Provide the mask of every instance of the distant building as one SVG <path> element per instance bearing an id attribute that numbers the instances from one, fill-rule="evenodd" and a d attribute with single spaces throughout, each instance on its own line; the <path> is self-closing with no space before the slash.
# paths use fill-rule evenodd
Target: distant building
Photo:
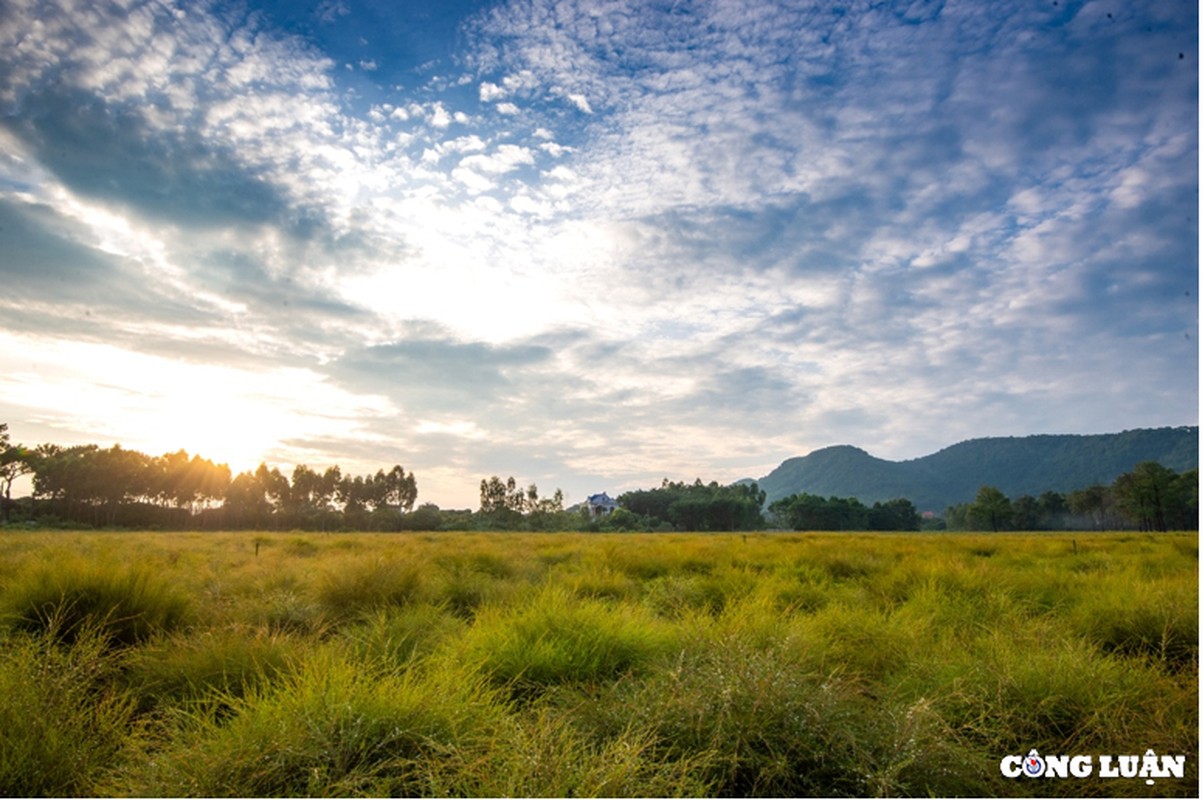
<path id="1" fill-rule="evenodd" d="M 602 493 L 589 496 L 586 501 L 589 514 L 589 517 L 594 519 L 608 515 L 614 512 L 618 507 L 617 501 L 609 497 L 607 493 Z"/>

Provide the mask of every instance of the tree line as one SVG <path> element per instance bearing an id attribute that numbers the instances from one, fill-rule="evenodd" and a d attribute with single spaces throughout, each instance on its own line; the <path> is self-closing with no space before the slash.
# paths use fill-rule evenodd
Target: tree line
<path id="1" fill-rule="evenodd" d="M 769 506 L 770 517 L 775 526 L 797 530 L 834 531 L 920 531 L 922 520 L 920 514 L 910 500 L 901 498 L 875 503 L 870 508 L 856 498 L 822 497 L 802 492 L 776 501 Z"/>
<path id="2" fill-rule="evenodd" d="M 412 511 L 417 495 L 416 477 L 399 465 L 367 475 L 343 474 L 337 464 L 321 472 L 298 464 L 289 477 L 263 463 L 255 470 L 233 475 L 229 467 L 181 450 L 156 457 L 117 445 L 104 449 L 95 444 L 68 446 L 45 444 L 30 448 L 12 444 L 6 424 L 0 423 L 0 483 L 3 520 L 38 521 L 47 524 L 70 524 L 97 527 L 401 530 L 406 512 Z M 10 495 L 14 480 L 32 474 L 33 495 L 14 501 Z"/>
<path id="3" fill-rule="evenodd" d="M 537 485 L 532 483 L 523 487 L 512 475 L 504 480 L 495 475 L 480 481 L 480 505 L 478 510 L 444 510 L 433 504 L 423 504 L 405 517 L 404 528 L 415 530 L 621 532 L 630 531 L 726 531 L 757 530 L 766 527 L 762 511 L 764 495 L 755 485 L 722 486 L 717 483 L 703 484 L 699 479 L 692 484 L 665 480 L 659 488 L 627 492 L 617 497 L 618 509 L 594 519 L 585 502 L 565 509 L 563 491 L 557 488 L 550 496 L 542 496 Z"/>
<path id="4" fill-rule="evenodd" d="M 0 423 L 0 521 L 31 521 L 99 527 L 347 530 L 744 531 L 768 529 L 916 531 L 922 529 L 1004 531 L 1138 528 L 1149 532 L 1198 528 L 1198 469 L 1179 474 L 1155 462 L 1142 462 L 1107 486 L 1097 485 L 1065 494 L 1051 491 L 1012 500 L 994 486 L 982 486 L 973 501 L 948 507 L 942 518 L 923 518 L 909 499 L 899 498 L 867 506 L 856 498 L 826 497 L 802 493 L 776 500 L 765 509 L 765 493 L 753 482 L 730 484 L 663 481 L 659 487 L 629 491 L 618 496 L 616 511 L 594 519 L 585 505 L 566 510 L 561 489 L 544 498 L 534 483 L 522 487 L 512 475 L 503 481 L 497 475 L 480 481 L 480 510 L 443 510 L 431 503 L 414 508 L 418 495 L 416 477 L 399 465 L 367 475 L 344 474 L 337 464 L 320 472 L 301 463 L 288 476 L 262 462 L 257 469 L 233 475 L 229 467 L 181 450 L 156 457 L 117 446 L 43 444 L 32 449 L 11 442 L 7 424 Z M 13 482 L 32 474 L 33 496 L 12 500 Z"/>
<path id="5" fill-rule="evenodd" d="M 1156 462 L 1145 460 L 1107 485 L 1098 484 L 1069 493 L 1045 492 L 1036 499 L 1026 494 L 1012 500 L 994 486 L 982 486 L 973 501 L 948 507 L 944 516 L 946 528 L 952 530 L 982 530 L 986 531 L 1091 529 L 1102 530 L 1133 528 L 1143 531 L 1197 530 L 1199 473 L 1196 468 L 1180 474 Z"/>
<path id="6" fill-rule="evenodd" d="M 693 484 L 664 480 L 659 488 L 626 492 L 617 498 L 619 509 L 602 522 L 602 528 L 621 530 L 732 531 L 756 530 L 766 527 L 762 509 L 766 494 L 754 483 L 721 485 L 716 482 L 705 484 L 698 477 Z"/>
<path id="7" fill-rule="evenodd" d="M 849 530 L 914 531 L 920 530 L 1013 531 L 1138 529 L 1144 531 L 1196 530 L 1198 526 L 1198 469 L 1193 469 L 1180 474 L 1155 462 L 1142 462 L 1109 485 L 1096 485 L 1066 494 L 1047 490 L 1036 498 L 1026 494 L 1012 500 L 995 486 L 981 486 L 973 501 L 949 506 L 942 517 L 922 518 L 908 499 L 900 498 L 868 507 L 856 498 L 824 497 L 802 493 L 778 500 L 769 505 L 769 523 L 783 529 L 832 531 Z"/>

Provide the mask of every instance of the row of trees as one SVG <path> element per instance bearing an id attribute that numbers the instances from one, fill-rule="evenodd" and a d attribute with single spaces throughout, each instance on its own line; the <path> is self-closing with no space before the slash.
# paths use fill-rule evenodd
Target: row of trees
<path id="1" fill-rule="evenodd" d="M 769 521 L 773 526 L 801 530 L 865 530 L 916 531 L 922 529 L 993 531 L 1015 530 L 1026 531 L 1090 529 L 1101 530 L 1136 528 L 1146 531 L 1189 530 L 1198 528 L 1198 469 L 1179 474 L 1155 462 L 1142 462 L 1108 486 L 1097 485 L 1066 494 L 1049 491 L 1035 497 L 1024 495 L 1012 500 L 995 486 L 982 486 L 973 501 L 948 507 L 943 519 L 922 519 L 909 499 L 900 498 L 868 507 L 855 498 L 823 497 L 802 493 L 774 501 L 769 507 Z"/>
<path id="2" fill-rule="evenodd" d="M 703 484 L 699 479 L 692 484 L 664 481 L 659 488 L 628 492 L 618 497 L 619 509 L 598 519 L 592 518 L 586 506 L 564 509 L 562 491 L 557 488 L 551 497 L 541 497 L 535 483 L 523 488 L 512 476 L 504 480 L 494 476 L 480 481 L 480 511 L 442 510 L 432 504 L 418 507 L 403 524 L 409 529 L 434 530 L 508 530 L 603 532 L 608 531 L 730 531 L 763 529 L 766 523 L 761 510 L 766 496 L 755 484 L 722 486 L 717 483 Z"/>
<path id="3" fill-rule="evenodd" d="M 619 509 L 598 519 L 593 519 L 585 505 L 565 510 L 563 492 L 557 488 L 550 497 L 541 497 L 537 485 L 531 484 L 523 488 L 513 476 L 504 480 L 494 476 L 480 481 L 480 509 L 476 512 L 465 510 L 443 510 L 428 504 L 417 508 L 404 523 L 406 528 L 418 530 L 504 530 L 605 532 L 610 531 L 730 531 L 763 529 L 766 523 L 761 512 L 765 495 L 754 484 L 722 486 L 716 483 L 704 484 L 699 480 L 692 484 L 664 481 L 659 488 L 628 492 L 618 497 Z"/>
<path id="4" fill-rule="evenodd" d="M 627 492 L 616 498 L 620 507 L 608 522 L 610 528 L 619 529 L 700 531 L 739 531 L 763 529 L 765 525 L 762 509 L 766 494 L 755 483 L 735 484 L 723 486 L 715 482 L 704 484 L 698 478 L 693 484 L 664 480 L 659 488 Z"/>
<path id="5" fill-rule="evenodd" d="M 550 498 L 541 498 L 537 485 L 532 483 L 523 490 L 512 475 L 503 481 L 496 475 L 480 482 L 480 512 L 468 521 L 471 529 L 496 530 L 570 530 L 577 526 L 578 520 L 565 512 L 563 505 L 564 495 L 558 487 Z"/>
<path id="6" fill-rule="evenodd" d="M 861 530 L 888 531 L 918 531 L 921 526 L 921 517 L 912 502 L 904 498 L 874 503 L 872 507 L 868 507 L 856 498 L 824 497 L 805 493 L 801 493 L 775 501 L 769 507 L 770 518 L 776 526 L 798 530 L 842 531 Z"/>
<path id="7" fill-rule="evenodd" d="M 626 492 L 618 497 L 618 510 L 596 521 L 586 511 L 564 511 L 562 490 L 542 498 L 536 485 L 521 487 L 512 476 L 503 481 L 495 475 L 480 482 L 480 511 L 443 511 L 430 503 L 415 510 L 417 479 L 398 465 L 366 475 L 344 475 L 337 465 L 320 472 L 300 464 L 287 476 L 263 463 L 256 470 L 232 475 L 229 467 L 181 450 L 156 457 L 120 447 L 41 445 L 32 449 L 11 443 L 7 425 L 0 423 L 0 519 L 47 519 L 93 526 L 241 528 L 336 530 L 548 530 L 743 531 L 775 527 L 802 530 L 918 530 L 922 527 L 988 531 L 1140 528 L 1147 531 L 1198 528 L 1198 469 L 1179 474 L 1155 462 L 1142 462 L 1108 486 L 1096 485 L 1064 495 L 1053 491 L 1012 500 L 994 486 L 982 486 L 973 501 L 948 507 L 943 519 L 923 520 L 909 499 L 900 498 L 867 506 L 857 499 L 798 494 L 773 502 L 763 514 L 765 494 L 754 482 L 728 485 L 663 481 L 658 488 Z M 13 482 L 32 473 L 33 497 L 11 500 Z"/>
<path id="8" fill-rule="evenodd" d="M 337 465 L 320 472 L 298 464 L 289 477 L 263 463 L 256 470 L 232 475 L 230 467 L 182 450 L 157 457 L 116 445 L 106 449 L 93 444 L 64 447 L 47 443 L 31 449 L 11 444 L 6 425 L 0 425 L 0 483 L 3 518 L 46 519 L 92 526 L 157 527 L 351 529 L 400 530 L 404 513 L 412 510 L 417 497 L 416 477 L 399 465 L 367 475 L 344 475 Z M 15 502 L 10 497 L 13 480 L 32 473 L 33 496 Z"/>
<path id="9" fill-rule="evenodd" d="M 1056 492 L 1044 492 L 1037 499 L 1025 494 L 1012 501 L 995 486 L 982 486 L 973 502 L 948 507 L 944 517 L 946 528 L 953 530 L 1056 530 L 1090 528 L 1100 530 L 1134 527 L 1144 531 L 1191 530 L 1198 528 L 1198 469 L 1192 469 L 1180 474 L 1155 462 L 1138 463 L 1131 472 L 1122 474 L 1110 485 L 1095 485 L 1063 495 Z"/>
<path id="10" fill-rule="evenodd" d="M 232 527 L 258 528 L 283 526 L 322 530 L 342 529 L 363 530 L 402 530 L 404 523 L 403 516 L 412 510 L 417 498 L 416 477 L 398 464 L 387 471 L 380 469 L 373 475 L 344 475 L 337 464 L 320 473 L 302 464 L 294 468 L 290 481 L 276 468 L 268 469 L 263 463 L 253 472 L 240 473 L 229 485 L 222 511 Z"/>

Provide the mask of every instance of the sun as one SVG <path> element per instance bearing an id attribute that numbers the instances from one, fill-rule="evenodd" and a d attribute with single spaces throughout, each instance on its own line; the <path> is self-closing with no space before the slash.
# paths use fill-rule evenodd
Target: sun
<path id="1" fill-rule="evenodd" d="M 305 426 L 292 410 L 272 402 L 272 398 L 259 396 L 245 386 L 241 376 L 230 376 L 227 380 L 202 387 L 172 387 L 169 391 L 142 396 L 137 403 L 141 407 L 136 420 L 131 420 L 128 446 L 156 455 L 181 449 L 214 462 L 228 464 L 235 473 L 252 469 L 289 438 L 303 433 Z"/>

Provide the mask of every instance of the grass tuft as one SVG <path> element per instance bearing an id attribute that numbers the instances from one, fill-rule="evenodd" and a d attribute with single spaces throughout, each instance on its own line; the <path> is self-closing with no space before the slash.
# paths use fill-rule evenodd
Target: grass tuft
<path id="1" fill-rule="evenodd" d="M 354 558 L 338 560 L 327 569 L 318 588 L 318 598 L 321 605 L 331 616 L 341 619 L 351 618 L 366 612 L 393 606 L 403 606 L 416 597 L 422 582 L 421 573 L 416 565 L 378 557 L 373 559 Z"/>
<path id="2" fill-rule="evenodd" d="M 581 599 L 562 589 L 547 589 L 516 609 L 487 609 L 477 617 L 474 627 L 466 633 L 463 642 L 463 657 L 503 684 L 511 684 L 520 692 L 566 682 L 593 682 L 613 679 L 624 673 L 647 665 L 670 647 L 670 638 L 664 626 L 642 607 L 630 605 L 616 607 L 596 601 Z"/>
<path id="3" fill-rule="evenodd" d="M 248 632 L 240 629 L 225 629 L 167 637 L 131 652 L 125 659 L 122 682 L 136 699 L 141 710 L 170 708 L 217 697 L 222 699 L 237 698 L 285 673 L 308 647 L 303 641 L 291 636 L 267 631 Z"/>
<path id="4" fill-rule="evenodd" d="M 599 740 L 582 731 L 569 716 L 544 708 L 535 708 L 528 716 L 512 717 L 499 733 L 500 738 L 481 752 L 460 751 L 454 759 L 443 762 L 431 782 L 432 794 L 446 797 L 709 797 L 711 786 L 704 777 L 705 756 L 667 760 L 660 757 L 653 734 L 628 728 L 612 738 Z"/>
<path id="5" fill-rule="evenodd" d="M 1082 590 L 1082 603 L 1074 611 L 1073 618 L 1077 629 L 1106 652 L 1153 659 L 1173 670 L 1197 668 L 1199 618 L 1196 584 L 1193 588 L 1192 602 L 1188 600 L 1189 589 L 1182 586 L 1178 580 L 1154 579 L 1137 582 L 1120 579 L 1126 576 L 1119 576 L 1120 580 L 1098 581 Z"/>
<path id="6" fill-rule="evenodd" d="M 53 630 L 38 636 L 18 633 L 0 642 L 0 795 L 11 797 L 60 796 L 86 796 L 96 794 L 106 771 L 120 763 L 132 738 L 137 736 L 133 704 L 124 694 L 112 688 L 110 680 L 117 666 L 109 649 L 108 635 L 82 624 L 75 629 L 69 644 L 62 644 Z"/>
<path id="7" fill-rule="evenodd" d="M 5 588 L 0 615 L 13 630 L 36 634 L 50 633 L 63 642 L 72 642 L 86 631 L 97 632 L 112 646 L 129 646 L 145 641 L 154 635 L 179 629 L 190 618 L 189 600 L 171 584 L 144 568 L 86 561 L 78 557 L 65 557 L 38 566 L 13 578 Z"/>
<path id="8" fill-rule="evenodd" d="M 415 796 L 429 792 L 429 771 L 462 748 L 477 748 L 499 721 L 502 708 L 478 681 L 460 679 L 454 686 L 416 677 L 412 673 L 380 675 L 330 651 L 318 655 L 279 683 L 253 689 L 246 697 L 233 701 L 231 717 L 207 713 L 197 716 L 179 744 L 153 764 L 147 764 L 134 788 L 138 793 L 196 796 Z"/>
<path id="9" fill-rule="evenodd" d="M 348 645 L 350 654 L 355 661 L 379 666 L 386 670 L 402 668 L 414 661 L 431 655 L 441 643 L 458 638 L 466 627 L 466 623 L 445 606 L 417 603 L 401 608 L 378 609 L 369 613 L 356 624 L 343 630 L 341 635 Z"/>

